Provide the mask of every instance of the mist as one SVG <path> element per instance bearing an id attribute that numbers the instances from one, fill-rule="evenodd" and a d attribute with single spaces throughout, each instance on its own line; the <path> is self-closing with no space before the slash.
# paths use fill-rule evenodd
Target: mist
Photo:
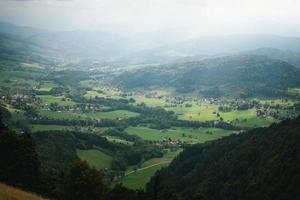
<path id="1" fill-rule="evenodd" d="M 160 32 L 175 32 L 181 36 L 192 37 L 211 35 L 238 34 L 269 34 L 289 36 L 300 36 L 300 29 L 298 23 L 300 16 L 300 2 L 295 0 L 266 0 L 262 1 L 258 0 L 197 0 L 121 0 L 91 0 L 87 1 L 81 0 L 2 0 L 0 3 L 0 21 L 12 23 L 17 25 L 35 27 L 55 31 L 86 30 L 103 30 L 116 33 L 129 35 L 133 36 Z"/>

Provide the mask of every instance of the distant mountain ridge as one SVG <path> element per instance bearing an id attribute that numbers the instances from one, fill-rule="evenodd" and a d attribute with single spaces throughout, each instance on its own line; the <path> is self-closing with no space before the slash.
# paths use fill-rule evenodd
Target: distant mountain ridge
<path id="1" fill-rule="evenodd" d="M 111 61 L 123 61 L 127 63 L 164 63 L 191 56 L 202 55 L 207 56 L 236 53 L 243 51 L 250 51 L 258 49 L 267 48 L 277 49 L 287 51 L 300 52 L 300 37 L 285 37 L 273 35 L 261 35 L 257 34 L 249 35 L 234 35 L 216 36 L 202 37 L 191 39 L 190 37 L 184 38 L 184 34 L 179 34 L 173 31 L 167 30 L 163 30 L 166 32 L 151 33 L 141 36 L 131 36 L 103 31 L 87 31 L 79 30 L 58 32 L 34 28 L 18 26 L 6 23 L 0 23 L 0 32 L 17 36 L 42 48 L 44 52 L 45 56 L 67 57 L 71 59 L 105 59 Z"/>
<path id="2" fill-rule="evenodd" d="M 8 34 L 10 34 L 22 37 L 23 38 L 24 38 L 38 34 L 44 33 L 48 32 L 46 30 L 30 27 L 23 26 L 19 26 L 8 23 L 2 22 L 0 22 L 0 32 Z"/>
<path id="3" fill-rule="evenodd" d="M 189 39 L 189 40 L 161 47 L 161 51 L 172 49 L 179 52 L 192 55 L 200 54 L 209 55 L 231 53 L 236 53 L 242 51 L 246 51 L 258 49 L 263 48 L 274 48 L 284 50 L 288 50 L 293 51 L 300 52 L 300 37 L 287 37 L 272 35 L 253 34 L 253 35 L 242 34 L 240 35 L 233 35 L 217 36 L 201 37 L 194 39 Z"/>
<path id="4" fill-rule="evenodd" d="M 49 49 L 57 53 L 55 55 L 60 55 L 69 58 L 77 58 L 81 59 L 94 58 L 101 58 L 118 57 L 130 50 L 125 46 L 130 46 L 126 39 L 121 36 L 101 31 L 68 31 L 64 32 L 42 33 L 28 38 L 29 41 L 46 49 Z"/>
<path id="5" fill-rule="evenodd" d="M 48 55 L 49 51 L 31 42 L 26 39 L 16 35 L 5 33 L 0 32 L 0 55 L 1 61 L 9 60 L 12 61 L 33 62 L 43 63 L 46 58 L 48 60 L 49 57 L 45 55 Z"/>

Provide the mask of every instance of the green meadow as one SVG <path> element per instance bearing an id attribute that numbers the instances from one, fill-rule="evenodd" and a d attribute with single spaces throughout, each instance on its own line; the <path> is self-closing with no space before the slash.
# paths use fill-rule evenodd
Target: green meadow
<path id="1" fill-rule="evenodd" d="M 32 133 L 33 132 L 34 134 L 34 132 L 43 131 L 52 131 L 50 130 L 57 131 L 68 130 L 72 130 L 72 127 L 68 126 L 58 125 L 45 125 L 39 124 L 37 125 L 30 125 L 30 129 Z"/>
<path id="2" fill-rule="evenodd" d="M 87 113 L 73 112 L 59 112 L 47 111 L 43 110 L 39 112 L 41 116 L 50 118 L 55 119 L 99 119 L 97 120 L 104 119 L 115 119 L 119 118 L 121 119 L 134 117 L 139 115 L 140 114 L 129 111 L 123 110 L 119 110 L 107 112 L 91 112 Z"/>
<path id="3" fill-rule="evenodd" d="M 136 135 L 145 140 L 156 141 L 160 141 L 164 139 L 180 140 L 181 142 L 194 143 L 200 143 L 205 142 L 211 140 L 217 139 L 222 137 L 227 136 L 233 133 L 233 131 L 223 130 L 224 129 L 210 128 L 199 128 L 195 129 L 189 128 L 180 128 L 178 127 L 170 129 L 162 130 L 153 129 L 146 127 L 141 126 L 139 127 L 130 127 L 126 129 L 127 134 Z"/>
<path id="4" fill-rule="evenodd" d="M 139 115 L 138 113 L 133 112 L 125 110 L 115 110 L 117 111 L 103 112 L 93 112 L 85 113 L 83 114 L 89 118 L 100 119 L 107 119 L 128 118 L 135 117 Z"/>
<path id="5" fill-rule="evenodd" d="M 39 111 L 40 116 L 45 117 L 52 119 L 57 119 L 61 120 L 68 119 L 82 119 L 86 118 L 84 117 L 79 113 L 71 112 L 58 112 L 41 110 L 40 113 Z"/>
<path id="6" fill-rule="evenodd" d="M 144 170 L 137 171 L 125 177 L 122 181 L 122 183 L 125 187 L 133 189 L 144 189 L 144 188 L 146 184 L 156 172 L 164 167 L 166 167 L 170 164 L 168 163 L 161 163 L 163 164 L 159 164 L 152 167 L 150 167 Z"/>
<path id="7" fill-rule="evenodd" d="M 271 124 L 272 123 L 277 122 L 279 121 L 273 118 L 274 117 L 261 118 L 257 117 L 256 114 L 256 109 L 247 109 L 249 110 L 245 110 L 237 111 L 237 110 L 229 112 L 224 113 L 220 112 L 220 116 L 224 118 L 224 120 L 228 122 L 232 122 L 236 126 L 249 128 L 267 126 Z"/>
<path id="8" fill-rule="evenodd" d="M 91 166 L 97 168 L 95 169 L 100 169 L 109 168 L 111 165 L 113 158 L 109 155 L 99 150 L 94 149 L 84 150 L 77 149 L 77 154 L 80 159 L 86 161 Z"/>
<path id="9" fill-rule="evenodd" d="M 75 102 L 71 101 L 71 100 L 64 97 L 65 96 L 60 96 L 44 95 L 38 95 L 38 97 L 42 100 L 44 104 L 56 103 L 60 105 L 61 106 L 71 106 L 76 104 Z"/>
<path id="10" fill-rule="evenodd" d="M 0 81 L 6 80 L 10 80 L 12 81 L 14 80 L 19 81 L 21 79 L 31 79 L 31 80 L 35 78 L 36 78 L 42 74 L 38 72 L 28 71 L 1 71 Z"/>
<path id="11" fill-rule="evenodd" d="M 27 119 L 25 115 L 24 116 L 25 111 L 14 108 L 10 105 L 3 103 L 5 104 L 3 104 L 5 108 L 9 111 L 12 117 L 13 121 L 26 121 Z"/>
<path id="12" fill-rule="evenodd" d="M 203 103 L 198 105 L 194 103 L 192 103 L 192 107 L 179 106 L 165 109 L 175 112 L 178 116 L 178 118 L 183 120 L 198 121 L 207 121 L 216 120 L 218 119 L 215 113 L 218 111 L 218 106 L 213 104 Z"/>
<path id="13" fill-rule="evenodd" d="M 143 96 L 133 96 L 133 97 L 135 100 L 136 101 L 135 104 L 145 103 L 147 106 L 154 107 L 163 107 L 168 104 L 164 99 L 152 98 L 147 98 Z"/>
<path id="14" fill-rule="evenodd" d="M 144 189 L 144 188 L 146 184 L 155 173 L 156 171 L 168 166 L 173 159 L 182 151 L 180 150 L 176 150 L 178 151 L 169 151 L 161 158 L 153 158 L 144 162 L 139 169 L 134 170 L 134 167 L 130 167 L 127 171 L 126 173 L 127 175 L 123 178 L 122 183 L 125 187 L 133 189 Z"/>
<path id="15" fill-rule="evenodd" d="M 35 90 L 42 91 L 49 91 L 55 87 L 59 86 L 58 85 L 52 82 L 48 81 L 46 82 L 44 82 L 39 86 L 40 87 Z"/>
<path id="16" fill-rule="evenodd" d="M 98 97 L 107 98 L 118 99 L 123 98 L 120 95 L 120 91 L 119 91 L 115 89 L 99 88 L 95 88 L 95 90 L 93 90 L 87 91 L 85 95 L 83 96 L 86 98 L 93 98 Z"/>
<path id="17" fill-rule="evenodd" d="M 132 142 L 128 141 L 115 136 L 104 136 L 106 139 L 112 142 L 117 143 L 129 145 L 131 145 L 134 143 Z"/>

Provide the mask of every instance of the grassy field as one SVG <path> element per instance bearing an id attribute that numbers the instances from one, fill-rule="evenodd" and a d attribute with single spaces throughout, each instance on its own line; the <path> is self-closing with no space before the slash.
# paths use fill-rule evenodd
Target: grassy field
<path id="1" fill-rule="evenodd" d="M 164 167 L 166 167 L 170 164 L 168 163 L 162 163 L 146 169 L 144 170 L 137 171 L 127 176 L 123 179 L 122 184 L 126 187 L 132 189 L 144 189 L 144 188 L 146 184 L 155 173 L 157 171 Z"/>
<path id="2" fill-rule="evenodd" d="M 181 149 L 180 149 L 176 151 L 172 151 L 168 150 L 168 152 L 161 158 L 153 158 L 146 161 L 142 164 L 141 168 L 147 167 L 152 165 L 160 163 L 170 162 L 183 150 Z"/>
<path id="3" fill-rule="evenodd" d="M 274 122 L 277 122 L 277 120 L 271 117 L 265 118 L 260 118 L 256 116 L 256 110 L 255 108 L 246 110 L 234 110 L 230 112 L 220 112 L 218 111 L 218 107 L 217 105 L 209 104 L 203 104 L 199 105 L 193 104 L 193 106 L 191 107 L 182 107 L 168 108 L 166 109 L 171 110 L 178 114 L 178 118 L 183 120 L 200 121 L 204 121 L 217 120 L 219 119 L 216 114 L 213 114 L 218 112 L 223 119 L 227 122 L 234 122 L 235 125 L 241 127 L 250 128 L 254 127 L 267 126 Z"/>
<path id="4" fill-rule="evenodd" d="M 134 96 L 131 98 L 134 98 L 136 102 L 134 103 L 137 104 L 144 103 L 148 106 L 153 107 L 164 107 L 165 105 L 169 105 L 164 99 L 152 98 L 147 98 L 143 96 Z"/>
<path id="5" fill-rule="evenodd" d="M 110 127 L 100 127 L 82 126 L 73 126 L 55 125 L 36 124 L 33 124 L 29 126 L 30 130 L 34 133 L 34 132 L 43 131 L 57 130 L 58 131 L 66 131 L 64 130 L 70 131 L 74 130 L 78 131 L 87 132 L 91 132 L 102 133 Z M 112 136 L 103 136 L 105 137 L 110 141 L 117 143 L 119 143 L 131 145 L 133 143 L 128 141 L 120 139 L 120 138 Z"/>
<path id="6" fill-rule="evenodd" d="M 238 127 L 251 128 L 263 127 L 266 127 L 272 124 L 273 123 L 279 122 L 280 121 L 271 117 L 265 118 L 251 117 L 253 118 L 247 118 L 247 120 L 245 121 L 240 121 L 234 122 L 232 123 Z"/>
<path id="7" fill-rule="evenodd" d="M 111 141 L 111 142 L 124 144 L 128 145 L 132 145 L 134 143 L 126 140 L 124 140 L 114 136 L 104 136 L 107 140 Z"/>
<path id="8" fill-rule="evenodd" d="M 14 80 L 19 81 L 21 79 L 31 79 L 31 80 L 41 75 L 42 74 L 38 72 L 26 71 L 1 71 L 0 81 L 6 80 L 10 80 L 12 81 Z"/>
<path id="9" fill-rule="evenodd" d="M 71 112 L 59 112 L 45 111 L 43 110 L 39 112 L 41 116 L 56 119 L 101 119 L 108 119 L 127 118 L 134 117 L 139 115 L 140 114 L 129 111 L 123 110 L 119 110 L 107 112 L 91 112 L 87 113 Z"/>
<path id="10" fill-rule="evenodd" d="M 102 133 L 103 132 L 104 132 L 110 128 L 114 128 L 112 127 L 95 127 L 96 130 Z"/>
<path id="11" fill-rule="evenodd" d="M 95 169 L 100 169 L 109 168 L 111 165 L 112 161 L 112 157 L 109 155 L 99 150 L 94 149 L 88 150 L 82 150 L 78 149 L 77 152 L 78 157 L 82 160 L 85 160 L 91 166 L 97 168 Z"/>
<path id="12" fill-rule="evenodd" d="M 53 103 L 57 103 L 62 106 L 71 106 L 76 104 L 76 103 L 68 99 L 66 99 L 62 96 L 58 96 L 46 95 L 38 95 L 38 97 L 44 102 L 42 103 L 48 104 Z M 64 99 L 66 100 L 63 100 Z"/>
<path id="13" fill-rule="evenodd" d="M 118 99 L 123 98 L 120 95 L 120 91 L 115 89 L 103 88 L 95 88 L 94 90 L 88 91 L 87 92 L 84 96 L 86 98 L 91 98 L 100 97 L 107 98 Z"/>
<path id="14" fill-rule="evenodd" d="M 89 117 L 87 118 L 102 119 L 108 119 L 125 118 L 129 118 L 138 116 L 139 114 L 137 113 L 125 110 L 115 110 L 117 111 L 103 112 L 95 112 L 85 113 L 85 116 Z"/>
<path id="15" fill-rule="evenodd" d="M 228 112 L 224 113 L 220 112 L 221 117 L 223 117 L 225 121 L 231 122 L 229 121 L 231 121 L 237 126 L 250 128 L 254 127 L 258 127 L 267 126 L 273 123 L 278 121 L 272 117 L 264 118 L 260 118 L 256 116 L 256 109 L 249 109 L 247 110 L 236 111 Z M 235 120 L 238 119 L 238 121 Z"/>
<path id="16" fill-rule="evenodd" d="M 35 90 L 42 91 L 49 91 L 53 88 L 58 86 L 58 85 L 52 82 L 48 81 L 49 82 L 44 82 L 40 85 L 38 89 Z"/>
<path id="17" fill-rule="evenodd" d="M 11 113 L 12 119 L 12 120 L 16 122 L 17 121 L 26 121 L 27 119 L 25 115 L 23 114 L 26 113 L 22 110 L 16 109 L 12 107 L 12 106 L 5 103 L 3 103 L 4 107 Z"/>
<path id="18" fill-rule="evenodd" d="M 89 99 L 90 98 L 101 97 L 105 97 L 105 94 L 97 92 L 98 91 L 87 91 L 87 92 L 84 96 L 84 97 Z"/>
<path id="19" fill-rule="evenodd" d="M 23 191 L 23 190 L 16 188 L 0 183 L 0 199 L 3 200 L 45 200 L 47 199 L 43 198 L 42 197 L 32 193 Z"/>
<path id="20" fill-rule="evenodd" d="M 267 126 L 275 122 L 279 121 L 271 117 L 265 118 L 260 118 L 256 116 L 256 109 L 240 110 L 235 110 L 231 112 L 219 112 L 218 109 L 219 105 L 213 104 L 206 102 L 197 103 L 193 102 L 191 107 L 186 107 L 183 105 L 177 105 L 177 107 L 164 107 L 169 104 L 164 99 L 152 98 L 147 98 L 143 96 L 135 96 L 136 104 L 142 103 L 142 102 L 149 106 L 158 107 L 163 107 L 167 110 L 175 112 L 177 114 L 179 119 L 183 120 L 198 121 L 205 121 L 218 120 L 219 118 L 216 113 L 219 113 L 220 115 L 225 121 L 234 123 L 234 125 L 245 128 L 251 128 L 256 127 Z M 299 101 L 294 100 L 274 99 L 266 100 L 252 99 L 255 100 L 260 101 L 261 104 L 266 104 L 274 106 L 278 105 L 287 107 L 292 106 Z M 298 92 L 298 89 L 293 89 L 292 92 Z"/>
<path id="21" fill-rule="evenodd" d="M 146 127 L 130 127 L 125 130 L 129 134 L 136 135 L 140 137 L 145 140 L 149 140 L 156 141 L 162 140 L 166 138 L 170 138 L 173 140 L 179 140 L 183 142 L 192 143 L 201 143 L 207 141 L 216 139 L 221 138 L 221 137 L 230 135 L 233 131 L 230 131 L 221 129 L 213 128 L 200 128 L 196 129 L 188 128 L 176 128 L 165 130 L 161 130 L 153 129 Z M 212 133 L 213 134 L 207 134 L 208 131 Z"/>
<path id="22" fill-rule="evenodd" d="M 204 121 L 213 120 L 217 119 L 216 114 L 212 113 L 218 111 L 218 106 L 216 105 L 202 102 L 202 103 L 198 105 L 194 102 L 192 103 L 192 107 L 185 107 L 185 105 L 177 105 L 177 107 L 167 107 L 171 105 L 171 104 L 167 102 L 165 98 L 150 98 L 143 96 L 134 96 L 132 97 L 136 100 L 135 104 L 145 103 L 147 106 L 154 107 L 163 107 L 167 110 L 175 112 L 179 117 L 179 119 L 186 120 Z M 188 102 L 186 103 L 190 103 L 192 102 Z"/>
<path id="23" fill-rule="evenodd" d="M 176 107 L 168 108 L 166 109 L 175 112 L 177 115 L 178 113 L 178 118 L 183 120 L 200 121 L 209 121 L 218 119 L 216 115 L 216 114 L 213 113 L 218 111 L 218 107 L 217 105 L 205 103 L 198 105 L 194 103 L 193 102 L 192 107 L 188 107 L 182 106 L 183 107 L 178 106 Z"/>
<path id="24" fill-rule="evenodd" d="M 32 125 L 31 124 L 30 129 L 33 133 L 35 132 L 42 131 L 57 130 L 70 130 L 73 128 L 69 126 L 55 125 L 42 125 L 38 124 L 40 125 Z"/>
<path id="25" fill-rule="evenodd" d="M 177 150 L 179 151 L 170 152 L 170 151 L 161 158 L 154 158 L 147 161 L 142 164 L 141 168 L 136 170 L 137 171 L 132 171 L 133 167 L 129 168 L 127 172 L 128 176 L 127 174 L 122 181 L 122 183 L 125 187 L 133 189 L 142 189 L 144 188 L 146 184 L 155 173 L 158 170 L 164 167 L 167 167 L 174 158 L 178 155 L 181 150 Z"/>
<path id="26" fill-rule="evenodd" d="M 79 113 L 69 112 L 57 112 L 41 110 L 39 113 L 42 117 L 47 117 L 53 119 L 57 119 L 61 120 L 68 119 L 83 119 L 87 118 L 83 116 Z"/>

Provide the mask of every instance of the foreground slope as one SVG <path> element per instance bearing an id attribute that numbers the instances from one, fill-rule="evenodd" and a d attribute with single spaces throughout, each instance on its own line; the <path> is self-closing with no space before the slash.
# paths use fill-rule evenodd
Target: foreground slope
<path id="1" fill-rule="evenodd" d="M 246 133 L 235 135 L 209 143 L 195 145 L 186 149 L 173 161 L 169 167 L 159 172 L 153 177 L 148 185 L 148 191 L 154 195 L 156 199 L 168 199 L 165 194 L 176 194 L 183 199 L 206 199 L 210 200 L 235 199 L 262 199 L 266 200 L 270 199 L 274 200 L 279 199 L 300 199 L 300 193 L 299 187 L 300 183 L 300 118 L 289 121 L 285 121 L 279 124 L 275 124 L 267 128 L 254 129 Z"/>
<path id="2" fill-rule="evenodd" d="M 45 200 L 45 199 L 35 194 L 27 192 L 24 191 L 7 185 L 0 183 L 0 199 L 5 200 Z"/>

